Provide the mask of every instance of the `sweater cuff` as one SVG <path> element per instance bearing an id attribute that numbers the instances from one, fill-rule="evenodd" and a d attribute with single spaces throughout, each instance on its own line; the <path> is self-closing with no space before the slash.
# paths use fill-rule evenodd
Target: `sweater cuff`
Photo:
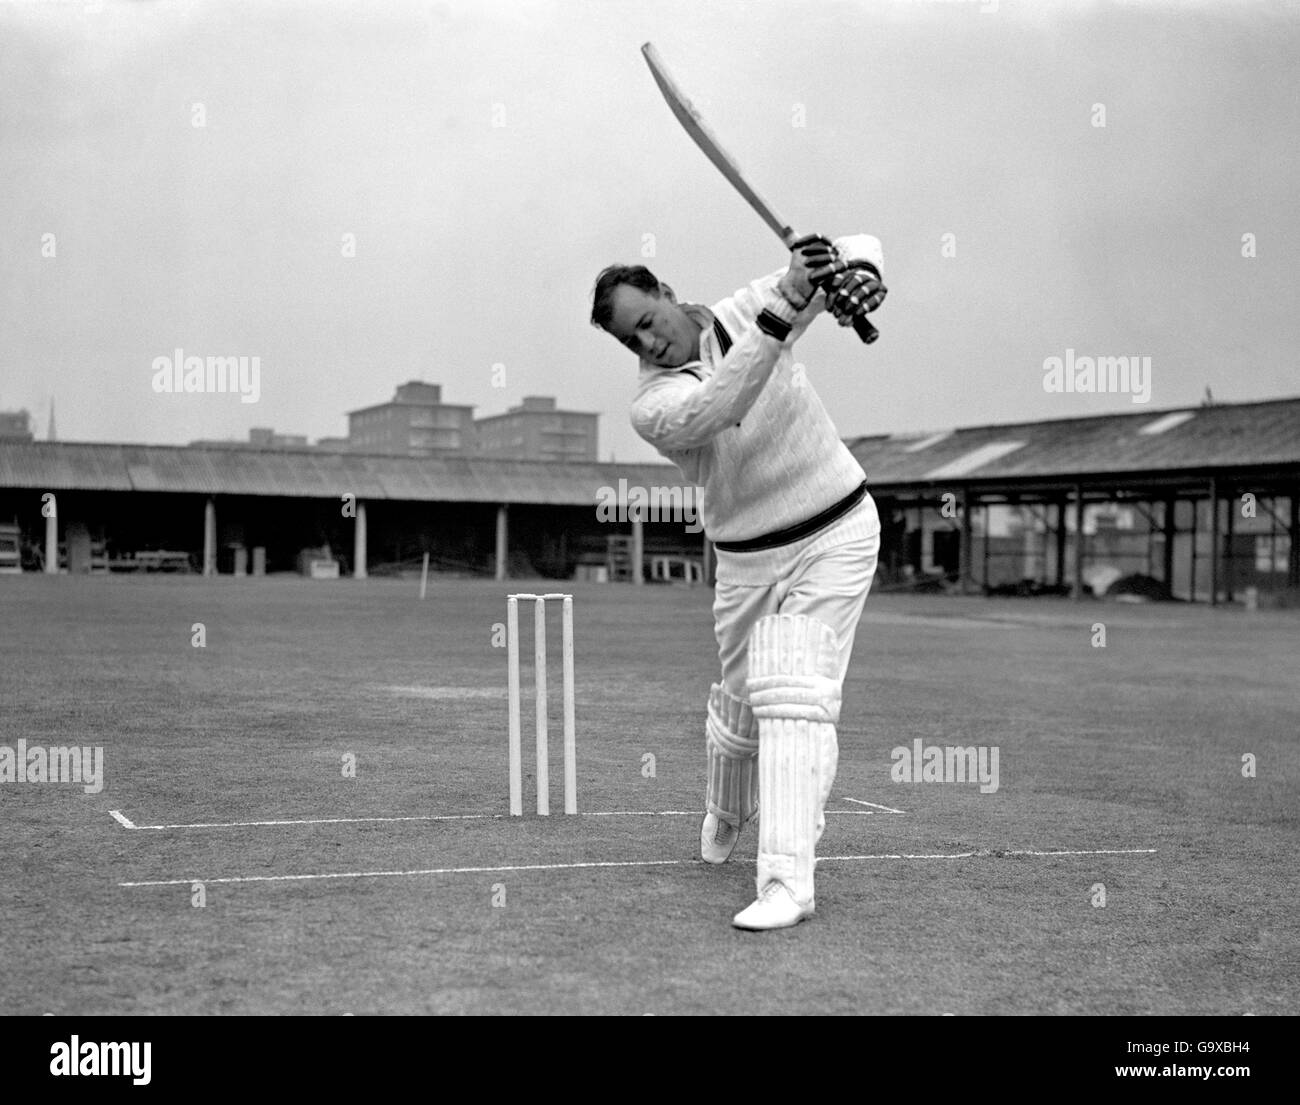
<path id="1" fill-rule="evenodd" d="M 768 301 L 757 316 L 756 323 L 759 330 L 781 343 L 786 342 L 790 335 L 798 311 L 778 293 L 769 297 Z"/>
<path id="2" fill-rule="evenodd" d="M 792 304 L 778 291 L 773 290 L 766 298 L 764 305 L 765 309 L 775 315 L 783 322 L 792 327 L 798 316 L 798 309 Z"/>

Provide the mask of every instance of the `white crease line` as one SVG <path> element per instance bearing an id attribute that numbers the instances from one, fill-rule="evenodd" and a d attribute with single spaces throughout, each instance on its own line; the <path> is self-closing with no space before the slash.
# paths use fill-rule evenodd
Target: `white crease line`
<path id="1" fill-rule="evenodd" d="M 133 825 L 119 817 L 118 819 L 131 828 L 145 830 L 212 829 L 243 827 L 277 827 L 299 825 L 423 821 L 448 821 L 506 819 L 507 814 L 478 814 L 474 815 L 431 815 L 388 817 L 338 818 L 249 821 L 222 823 L 208 823 Z"/>
<path id="2" fill-rule="evenodd" d="M 673 866 L 703 866 L 703 860 L 672 859 L 639 861 L 599 861 L 553 864 L 515 865 L 487 867 L 455 867 L 409 870 L 387 870 L 291 875 L 276 875 L 178 879 L 120 882 L 119 887 L 130 888 L 183 885 L 200 882 L 205 885 L 265 882 L 327 880 L 390 877 L 408 877 L 450 874 L 492 874 L 533 871 L 556 871 L 590 869 L 660 867 Z M 1118 849 L 1114 850 L 1031 851 L 984 851 L 949 854 L 902 854 L 850 855 L 819 857 L 817 863 L 844 861 L 958 859 L 1015 855 L 1052 856 L 1077 855 L 1155 854 L 1156 849 Z"/>
<path id="3" fill-rule="evenodd" d="M 663 817 L 672 816 L 703 817 L 703 810 L 681 811 L 676 810 L 664 811 L 637 811 L 621 810 L 619 811 L 583 811 L 578 816 L 599 817 L 628 816 Z M 827 816 L 869 816 L 871 811 L 853 811 L 828 810 L 824 811 Z"/>
<path id="4" fill-rule="evenodd" d="M 895 814 L 902 814 L 906 812 L 904 811 L 854 798 L 846 796 L 844 800 L 871 807 Z"/>
<path id="5" fill-rule="evenodd" d="M 1055 850 L 1050 851 L 987 849 L 949 854 L 894 854 L 850 855 L 817 857 L 817 863 L 832 861 L 857 861 L 891 859 L 954 859 L 977 858 L 1000 858 L 1010 856 L 1033 856 L 1040 857 L 1102 855 L 1156 854 L 1156 849 Z"/>
<path id="6" fill-rule="evenodd" d="M 346 818 L 295 819 L 206 823 L 134 825 L 118 811 L 110 811 L 116 820 L 128 829 L 147 830 L 214 829 L 244 827 L 280 827 L 300 825 L 415 822 L 430 821 L 512 820 L 507 814 L 423 815 Z M 622 811 L 589 811 L 578 813 L 578 817 L 674 817 L 678 816 L 703 817 L 703 811 Z M 869 816 L 869 811 L 828 811 L 827 816 Z M 567 816 L 556 814 L 557 819 Z"/>
<path id="7" fill-rule="evenodd" d="M 597 817 L 628 816 L 696 816 L 703 817 L 703 811 L 681 811 L 677 810 L 661 811 L 640 811 L 619 810 L 615 811 L 581 811 L 578 816 Z"/>
<path id="8" fill-rule="evenodd" d="M 177 879 L 118 883 L 122 887 L 134 887 L 184 885 L 200 882 L 206 884 L 318 880 L 360 878 L 423 876 L 445 874 L 490 874 L 529 871 L 543 871 L 606 868 L 625 868 L 663 866 L 704 865 L 702 860 L 679 860 L 649 861 L 605 861 L 561 864 L 517 865 L 490 867 L 467 867 L 396 871 L 372 871 L 316 874 L 233 877 L 202 879 Z"/>
<path id="9" fill-rule="evenodd" d="M 1051 856 L 1082 855 L 1156 854 L 1157 850 L 1152 849 L 1113 849 L 1091 850 L 1064 850 L 1044 851 L 1014 850 L 1004 851 L 1004 855 Z"/>

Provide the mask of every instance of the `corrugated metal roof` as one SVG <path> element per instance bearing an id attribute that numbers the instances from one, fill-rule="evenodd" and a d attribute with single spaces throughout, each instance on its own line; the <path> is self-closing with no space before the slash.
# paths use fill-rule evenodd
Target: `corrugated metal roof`
<path id="1" fill-rule="evenodd" d="M 320 498 L 337 498 L 348 493 L 367 499 L 567 505 L 591 506 L 604 486 L 617 489 L 620 478 L 642 487 L 683 485 L 679 471 L 672 465 L 572 464 L 469 458 L 426 458 L 322 452 L 80 443 L 26 443 L 0 441 L 0 488 L 48 490 L 135 491 Z"/>
<path id="2" fill-rule="evenodd" d="M 1023 447 L 1025 443 L 1020 441 L 992 441 L 978 446 L 967 453 L 927 473 L 925 479 L 930 480 L 948 479 L 974 473 L 1007 455 Z"/>
<path id="3" fill-rule="evenodd" d="M 1001 424 L 957 429 L 945 436 L 930 435 L 923 450 L 915 439 L 880 436 L 849 439 L 846 443 L 865 469 L 872 485 L 927 484 L 943 471 L 945 479 L 972 482 L 999 480 L 1068 478 L 1083 475 L 1128 472 L 1170 473 L 1300 464 L 1300 398 L 1248 404 L 1224 404 L 1194 409 L 1189 419 L 1171 418 L 1180 411 L 1150 411 L 1018 424 Z M 1022 442 L 1021 447 L 958 474 L 950 467 L 1002 442 Z M 1168 423 L 1161 433 L 1151 434 L 1142 430 L 1159 421 Z"/>
<path id="4" fill-rule="evenodd" d="M 0 441 L 0 488 L 30 488 L 54 491 L 80 489 L 128 491 L 133 489 L 133 484 L 116 446 L 84 446 L 72 448 L 62 443 L 39 442 L 35 443 Z"/>
<path id="5" fill-rule="evenodd" d="M 415 458 L 316 451 L 0 441 L 0 489 L 137 491 L 327 498 L 353 493 L 361 499 L 589 506 L 601 496 L 601 488 L 618 488 L 620 479 L 644 488 L 683 486 L 678 469 L 666 464 L 557 463 L 471 458 Z M 1267 466 L 1300 467 L 1300 398 L 1196 408 L 1192 418 L 1173 420 L 1160 434 L 1142 432 L 1174 412 L 1149 411 L 1066 420 L 972 427 L 922 436 L 866 437 L 847 441 L 875 488 L 933 483 L 938 478 L 959 483 L 1049 479 L 1122 472 L 1176 473 Z"/>

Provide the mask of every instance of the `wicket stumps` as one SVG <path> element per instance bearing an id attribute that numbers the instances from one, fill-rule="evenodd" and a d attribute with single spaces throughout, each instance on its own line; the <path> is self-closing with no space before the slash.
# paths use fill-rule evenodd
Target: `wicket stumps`
<path id="1" fill-rule="evenodd" d="M 536 770 L 537 814 L 549 816 L 549 780 L 546 616 L 546 600 L 559 600 L 562 605 L 562 633 L 565 814 L 577 814 L 577 803 L 573 620 L 573 602 L 571 594 L 517 594 L 507 595 L 508 707 L 509 723 L 509 795 L 511 816 L 523 816 L 522 777 L 522 746 L 520 696 L 519 600 L 532 601 L 534 605 L 534 677 L 536 701 Z"/>

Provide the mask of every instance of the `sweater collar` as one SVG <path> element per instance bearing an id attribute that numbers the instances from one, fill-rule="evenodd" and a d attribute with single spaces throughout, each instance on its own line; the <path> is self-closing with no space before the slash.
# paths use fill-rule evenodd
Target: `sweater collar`
<path id="1" fill-rule="evenodd" d="M 642 375 L 653 375 L 670 374 L 690 370 L 692 375 L 697 375 L 697 367 L 705 363 L 703 344 L 707 342 L 715 342 L 713 327 L 715 316 L 711 309 L 701 304 L 683 303 L 680 308 L 701 328 L 701 358 L 673 367 L 662 367 L 641 359 L 640 366 Z"/>

